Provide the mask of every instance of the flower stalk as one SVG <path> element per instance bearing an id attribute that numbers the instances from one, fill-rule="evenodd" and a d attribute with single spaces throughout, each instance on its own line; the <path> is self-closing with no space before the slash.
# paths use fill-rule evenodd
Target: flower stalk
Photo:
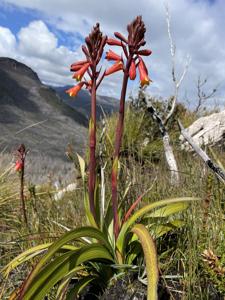
<path id="1" fill-rule="evenodd" d="M 24 193 L 24 180 L 25 160 L 27 152 L 27 151 L 24 144 L 21 144 L 17 150 L 16 152 L 17 160 L 15 164 L 15 169 L 18 173 L 19 171 L 20 181 L 20 193 L 21 209 L 24 221 L 28 229 L 28 221 L 26 209 Z"/>
<path id="2" fill-rule="evenodd" d="M 96 148 L 96 80 L 94 77 L 93 80 L 91 90 L 91 116 L 89 124 L 89 147 L 90 151 L 89 166 L 89 176 L 88 187 L 89 193 L 90 209 L 94 217 L 96 217 L 94 196 L 95 192 L 96 172 L 96 154 L 95 156 Z"/>
<path id="3" fill-rule="evenodd" d="M 118 196 L 117 198 L 118 190 L 118 163 L 119 159 L 124 127 L 124 123 L 125 101 L 128 81 L 129 77 L 133 81 L 136 77 L 136 69 L 139 64 L 142 64 L 138 68 L 140 76 L 141 85 L 146 85 L 150 83 L 150 79 L 148 76 L 147 69 L 140 55 L 150 55 L 151 51 L 146 49 L 139 53 L 139 48 L 144 45 L 145 45 L 144 36 L 146 30 L 143 22 L 141 16 L 139 16 L 127 27 L 128 33 L 128 37 L 126 38 L 119 32 L 114 33 L 116 39 L 108 39 L 107 43 L 110 45 L 121 46 L 121 47 L 126 58 L 127 59 L 125 67 L 123 67 L 123 80 L 120 99 L 119 115 L 117 123 L 115 142 L 113 160 L 113 165 L 111 177 L 112 198 L 112 202 L 114 223 L 114 236 L 116 241 L 119 233 L 120 223 L 119 225 L 118 204 Z M 116 69 L 116 65 L 123 63 L 122 58 L 119 62 L 119 59 L 114 65 L 106 71 L 106 75 L 113 73 L 112 71 L 113 67 L 117 70 L 114 71 L 119 71 L 119 67 Z M 119 58 L 119 56 L 112 54 L 114 53 L 110 50 L 107 54 L 106 59 Z M 136 66 L 135 61 L 138 60 L 138 64 Z"/>
<path id="4" fill-rule="evenodd" d="M 123 79 L 120 99 L 119 114 L 116 129 L 115 143 L 113 157 L 113 164 L 111 176 L 111 183 L 114 233 L 115 240 L 117 239 L 119 232 L 120 225 L 118 211 L 118 165 L 123 134 L 124 125 L 125 102 L 128 80 L 135 80 L 136 76 L 136 70 L 138 69 L 142 86 L 149 84 L 150 80 L 146 66 L 141 56 L 147 56 L 151 54 L 151 50 L 146 49 L 142 50 L 140 48 L 145 45 L 144 35 L 146 30 L 140 15 L 127 27 L 128 33 L 128 38 L 124 37 L 121 33 L 117 32 L 114 33 L 115 38 L 108 38 L 101 34 L 98 22 L 90 34 L 85 40 L 86 45 L 82 45 L 82 50 L 87 58 L 71 65 L 71 71 L 75 72 L 73 76 L 77 81 L 80 81 L 78 85 L 68 90 L 67 93 L 72 96 L 76 96 L 80 89 L 84 86 L 91 92 L 91 113 L 89 125 L 89 175 L 88 182 L 89 202 L 90 210 L 96 222 L 95 199 L 96 169 L 96 91 L 104 77 L 119 71 L 123 71 Z M 100 76 L 100 71 L 97 70 L 97 66 L 102 56 L 104 47 L 106 43 L 111 46 L 116 46 L 121 48 L 123 54 L 119 55 L 110 49 L 106 53 L 105 59 L 115 62 Z M 85 77 L 85 74 L 90 77 L 88 81 Z M 124 64 L 123 55 L 126 61 Z"/>
<path id="5" fill-rule="evenodd" d="M 91 95 L 91 112 L 89 124 L 89 173 L 88 182 L 89 204 L 90 209 L 91 213 L 96 220 L 95 202 L 95 198 L 96 172 L 96 127 L 96 92 L 104 76 L 104 72 L 100 77 L 100 71 L 97 70 L 97 67 L 101 59 L 105 45 L 107 40 L 107 36 L 103 36 L 98 23 L 94 27 L 90 34 L 85 39 L 86 45 L 82 45 L 82 50 L 86 57 L 86 60 L 79 61 L 72 64 L 70 68 L 72 72 L 75 72 L 73 78 L 80 82 L 75 86 L 66 91 L 70 96 L 76 96 L 84 85 Z"/>

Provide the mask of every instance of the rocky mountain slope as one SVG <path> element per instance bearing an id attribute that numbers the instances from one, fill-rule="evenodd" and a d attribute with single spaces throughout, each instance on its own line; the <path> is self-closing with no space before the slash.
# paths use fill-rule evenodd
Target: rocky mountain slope
<path id="1" fill-rule="evenodd" d="M 64 103 L 56 92 L 56 91 L 41 83 L 36 73 L 31 69 L 25 65 L 15 60 L 8 58 L 0 58 L 0 124 L 1 128 L 0 143 L 1 152 L 11 153 L 20 143 L 24 143 L 30 150 L 28 157 L 33 167 L 37 164 L 40 172 L 56 168 L 58 171 L 67 160 L 65 153 L 68 143 L 73 143 L 75 151 L 81 152 L 84 148 L 84 144 L 87 136 L 87 119 L 81 114 Z M 55 166 L 51 163 L 54 161 Z M 42 173 L 46 175 L 46 171 Z"/>

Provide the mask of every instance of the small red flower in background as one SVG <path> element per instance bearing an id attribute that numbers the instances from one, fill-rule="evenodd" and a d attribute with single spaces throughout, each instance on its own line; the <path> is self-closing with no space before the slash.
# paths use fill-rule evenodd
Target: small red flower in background
<path id="1" fill-rule="evenodd" d="M 17 160 L 15 164 L 15 171 L 19 172 L 20 171 L 21 171 L 23 167 L 23 163 L 21 161 Z"/>

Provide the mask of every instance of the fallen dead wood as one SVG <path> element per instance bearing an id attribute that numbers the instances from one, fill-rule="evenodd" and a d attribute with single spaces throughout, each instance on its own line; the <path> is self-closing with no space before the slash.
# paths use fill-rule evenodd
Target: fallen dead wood
<path id="1" fill-rule="evenodd" d="M 208 155 L 207 156 L 206 152 L 201 149 L 200 146 L 198 146 L 187 132 L 185 128 L 183 126 L 180 120 L 178 120 L 178 124 L 182 135 L 192 147 L 195 152 L 200 156 L 205 163 L 215 174 L 221 182 L 225 183 L 225 173 L 216 163 L 212 161 Z"/>

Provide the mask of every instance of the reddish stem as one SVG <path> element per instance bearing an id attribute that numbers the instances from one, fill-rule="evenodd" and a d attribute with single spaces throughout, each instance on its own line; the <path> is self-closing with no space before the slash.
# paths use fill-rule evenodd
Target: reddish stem
<path id="1" fill-rule="evenodd" d="M 132 213 L 140 202 L 145 195 L 147 193 L 145 192 L 139 196 L 138 197 L 135 202 L 131 205 L 124 217 L 122 223 L 122 224 L 126 222 Z"/>
<path id="2" fill-rule="evenodd" d="M 120 150 L 122 141 L 124 122 L 125 101 L 127 86 L 129 75 L 129 69 L 131 64 L 132 58 L 131 54 L 127 61 L 126 67 L 124 73 L 123 81 L 120 100 L 119 116 L 117 124 L 115 143 L 114 156 L 114 161 L 119 158 Z M 117 168 L 113 168 L 112 173 L 112 206 L 113 210 L 114 228 L 114 233 L 115 239 L 117 239 L 119 232 L 119 225 L 118 210 L 117 189 L 118 184 L 117 182 L 118 170 Z"/>
<path id="3" fill-rule="evenodd" d="M 22 166 L 20 176 L 20 192 L 21 206 L 22 214 L 23 212 L 24 221 L 28 229 L 28 221 L 27 217 L 25 204 L 24 191 L 24 172 L 25 162 L 25 158 L 22 158 L 21 160 Z"/>
<path id="4" fill-rule="evenodd" d="M 96 218 L 94 195 L 95 191 L 95 186 L 96 176 L 95 172 L 96 168 L 96 159 L 95 155 L 96 143 L 96 78 L 94 73 L 93 75 L 91 93 L 91 122 L 92 124 L 90 129 L 89 144 L 90 151 L 89 164 L 89 193 L 89 200 L 90 208 L 92 215 Z"/>

